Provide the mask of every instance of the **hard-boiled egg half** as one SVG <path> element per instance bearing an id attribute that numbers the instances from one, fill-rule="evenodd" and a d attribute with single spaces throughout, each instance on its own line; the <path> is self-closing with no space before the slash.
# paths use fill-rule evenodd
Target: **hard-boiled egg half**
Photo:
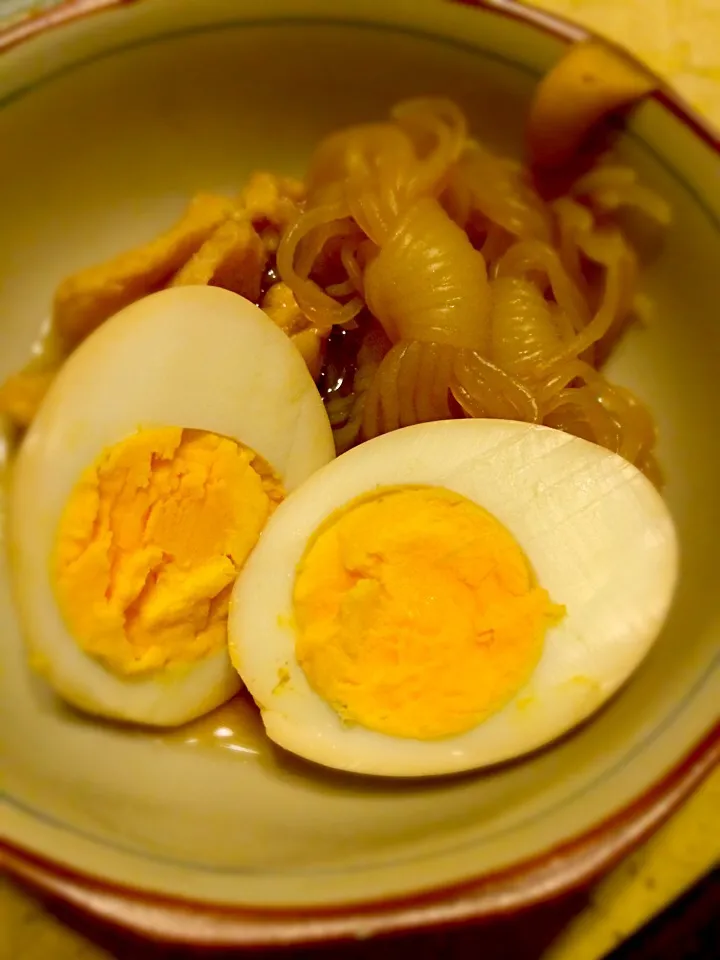
<path id="1" fill-rule="evenodd" d="M 138 723 L 169 726 L 188 721 L 230 698 L 241 685 L 227 651 L 227 606 L 232 585 L 279 501 L 334 456 L 331 429 L 320 397 L 299 353 L 287 338 L 256 306 L 235 294 L 213 287 L 179 287 L 148 296 L 107 321 L 66 361 L 25 438 L 15 463 L 10 494 L 10 550 L 19 613 L 36 664 L 61 696 L 87 711 Z"/>
<path id="2" fill-rule="evenodd" d="M 474 768 L 519 756 L 559 736 L 596 710 L 631 675 L 657 636 L 669 606 L 676 578 L 677 550 L 673 523 L 659 493 L 632 465 L 601 447 L 549 428 L 507 421 L 468 420 L 418 425 L 397 431 L 357 447 L 320 470 L 278 508 L 234 587 L 228 627 L 232 659 L 260 709 L 270 739 L 304 758 L 342 770 L 389 776 L 437 775 Z"/>

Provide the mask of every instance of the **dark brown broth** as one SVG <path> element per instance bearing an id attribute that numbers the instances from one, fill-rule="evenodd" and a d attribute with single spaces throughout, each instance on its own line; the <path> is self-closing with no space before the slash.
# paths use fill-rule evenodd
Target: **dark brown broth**
<path id="1" fill-rule="evenodd" d="M 352 393 L 353 383 L 357 365 L 357 357 L 365 331 L 362 327 L 354 330 L 346 330 L 342 328 L 334 328 L 327 341 L 324 364 L 318 380 L 318 390 L 325 401 L 335 396 L 347 396 Z"/>

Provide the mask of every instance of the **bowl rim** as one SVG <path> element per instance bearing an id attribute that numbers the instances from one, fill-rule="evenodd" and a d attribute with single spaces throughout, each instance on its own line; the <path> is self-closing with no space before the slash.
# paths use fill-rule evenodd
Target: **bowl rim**
<path id="1" fill-rule="evenodd" d="M 6 842 L 0 842 L 0 864 L 12 876 L 40 894 L 61 900 L 105 923 L 154 940 L 206 948 L 249 947 L 275 947 L 368 938 L 377 935 L 446 927 L 469 921 L 496 920 L 556 898 L 589 884 L 651 835 L 720 763 L 720 722 L 674 768 L 639 797 L 586 832 L 525 861 L 475 879 L 404 897 L 324 908 L 293 909 L 244 907 L 191 900 L 116 884 L 76 870 Z"/>
<path id="2" fill-rule="evenodd" d="M 572 43 L 590 39 L 599 40 L 641 68 L 655 80 L 655 87 L 648 96 L 663 105 L 715 151 L 720 153 L 720 130 L 693 106 L 654 70 L 625 47 L 608 37 L 574 22 L 560 14 L 529 5 L 532 0 L 437 0 L 478 9 L 529 25 L 567 43 Z M 29 6 L 27 14 L 12 18 L 6 23 L 0 22 L 0 54 L 54 28 L 63 26 L 92 15 L 138 4 L 144 0 L 55 0 L 51 7 L 37 8 Z"/>
<path id="3" fill-rule="evenodd" d="M 106 923 L 157 940 L 207 947 L 264 947 L 318 943 L 455 924 L 468 920 L 495 919 L 539 904 L 585 886 L 616 863 L 634 847 L 650 836 L 720 763 L 720 721 L 663 776 L 639 796 L 586 831 L 539 854 L 492 873 L 417 894 L 338 907 L 297 909 L 251 908 L 171 897 L 107 881 L 0 839 L 0 867 L 39 893 L 62 901 Z M 655 88 L 649 96 L 671 112 L 720 157 L 720 133 L 649 67 L 620 45 L 556 14 L 526 5 L 522 0 L 441 0 L 478 9 L 529 25 L 568 44 L 595 38 L 612 47 L 654 76 Z M 143 0 L 60 0 L 52 6 L 0 25 L 0 54 L 49 31 L 85 17 L 136 4 Z"/>

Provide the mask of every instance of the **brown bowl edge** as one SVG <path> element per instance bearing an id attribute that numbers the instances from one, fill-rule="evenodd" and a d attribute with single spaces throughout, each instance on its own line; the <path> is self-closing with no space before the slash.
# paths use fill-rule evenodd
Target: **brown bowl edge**
<path id="1" fill-rule="evenodd" d="M 332 909 L 250 909 L 174 898 L 119 885 L 74 870 L 8 842 L 0 841 L 0 865 L 11 875 L 48 897 L 60 899 L 100 920 L 152 939 L 207 947 L 240 946 L 277 946 L 367 937 L 387 933 L 499 918 L 565 894 L 592 881 L 653 833 L 720 763 L 720 722 L 673 768 L 638 798 L 585 833 L 518 864 L 474 880 L 411 896 Z M 0 54 L 47 31 L 84 17 L 140 2 L 136 0 L 62 0 L 57 5 L 0 28 Z M 565 19 L 514 0 L 448 0 L 527 23 L 571 44 L 594 36 L 592 32 Z M 652 95 L 714 149 L 720 153 L 720 137 L 705 120 L 659 77 Z M 620 46 L 622 54 L 635 58 Z"/>
<path id="2" fill-rule="evenodd" d="M 532 858 L 480 878 L 407 897 L 330 908 L 293 909 L 247 908 L 185 900 L 122 886 L 71 869 L 9 843 L 0 843 L 0 863 L 9 873 L 44 894 L 57 898 L 106 922 L 152 939 L 207 947 L 234 946 L 275 946 L 368 937 L 380 934 L 456 924 L 465 921 L 495 919 L 544 902 L 584 886 L 613 865 L 660 826 L 720 762 L 720 722 L 674 768 L 638 798 L 585 833 Z"/>

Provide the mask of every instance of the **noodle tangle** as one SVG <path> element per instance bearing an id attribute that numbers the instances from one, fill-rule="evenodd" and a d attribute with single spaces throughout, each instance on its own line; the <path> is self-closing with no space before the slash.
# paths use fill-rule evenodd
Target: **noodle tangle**
<path id="1" fill-rule="evenodd" d="M 438 98 L 421 98 L 398 103 L 387 122 L 359 125 L 331 134 L 315 150 L 306 179 L 307 199 L 296 220 L 283 232 L 277 254 L 277 272 L 320 337 L 340 328 L 358 335 L 353 377 L 327 402 L 339 452 L 361 441 L 404 426 L 455 417 L 502 417 L 547 424 L 593 441 L 621 454 L 658 481 L 654 457 L 655 429 L 651 414 L 631 392 L 608 381 L 601 367 L 632 319 L 637 298 L 638 256 L 623 226 L 628 212 L 664 226 L 671 217 L 666 203 L 638 182 L 634 171 L 616 164 L 602 163 L 574 183 L 566 195 L 547 203 L 537 194 L 523 166 L 497 156 L 469 136 L 466 119 L 456 103 Z"/>

